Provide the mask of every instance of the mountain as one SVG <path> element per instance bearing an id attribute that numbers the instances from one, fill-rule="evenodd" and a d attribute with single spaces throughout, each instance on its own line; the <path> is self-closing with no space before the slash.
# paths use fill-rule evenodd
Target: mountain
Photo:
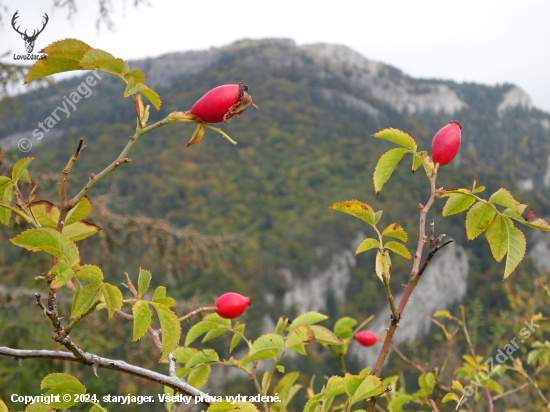
<path id="1" fill-rule="evenodd" d="M 246 40 L 205 51 L 181 52 L 130 62 L 130 67 L 144 70 L 147 84 L 159 93 L 163 102 L 160 113 L 151 113 L 152 122 L 175 110 L 187 110 L 207 91 L 221 84 L 245 82 L 260 110 L 251 109 L 221 128 L 239 143 L 235 146 L 209 130 L 201 144 L 185 147 L 194 128 L 183 123 L 160 128 L 143 137 L 131 152 L 132 164 L 124 165 L 90 193 L 96 207 L 88 220 L 103 226 L 95 246 L 92 238 L 81 241 L 86 262 L 102 266 L 112 282 L 124 281 L 123 271 L 137 276 L 139 266 L 153 271 L 153 284 L 167 284 L 170 297 L 207 303 L 228 289 L 252 297 L 254 310 L 245 316 L 252 330 L 270 329 L 281 315 L 290 316 L 314 309 L 332 316 L 376 317 L 372 324 L 379 330 L 390 321 L 384 290 L 374 272 L 374 256 L 370 251 L 354 257 L 355 247 L 371 232 L 362 221 L 328 209 L 334 203 L 355 198 L 383 211 L 382 224 L 400 223 L 409 234 L 409 250 L 418 236 L 417 204 L 426 202 L 430 189 L 420 172 L 411 176 L 409 164 L 400 164 L 376 200 L 371 176 L 379 156 L 394 146 L 370 136 L 387 127 L 402 129 L 417 140 L 420 149 L 428 150 L 433 134 L 452 119 L 463 125 L 461 151 L 454 161 L 440 170 L 438 184 L 447 187 L 471 187 L 474 180 L 487 187 L 486 197 L 503 186 L 542 216 L 550 214 L 550 115 L 533 107 L 529 95 L 513 84 L 491 86 L 445 80 L 413 78 L 394 67 L 367 58 L 344 46 L 324 44 L 299 46 L 289 39 Z M 0 145 L 8 151 L 7 160 L 30 155 L 37 158 L 30 169 L 40 182 L 41 197 L 57 196 L 55 182 L 81 137 L 88 147 L 72 172 L 68 192 L 75 194 L 93 172 L 97 173 L 117 156 L 133 129 L 133 102 L 122 98 L 123 85 L 103 75 L 72 112 L 39 140 L 32 133 L 59 104 L 84 81 L 82 76 L 61 82 L 58 86 L 21 97 L 18 113 L 5 109 L 0 124 Z M 495 263 L 484 238 L 467 243 L 463 214 L 441 218 L 442 202 L 428 216 L 435 221 L 436 233 L 444 233 L 456 243 L 438 256 L 424 276 L 396 338 L 399 344 L 409 339 L 417 346 L 432 324 L 426 317 L 439 309 L 456 310 L 458 303 L 474 308 L 485 317 L 473 326 L 494 325 L 495 331 L 512 311 L 502 279 L 503 266 Z M 33 277 L 47 269 L 47 261 L 32 261 L 5 241 L 21 228 L 3 229 L 0 270 L 5 287 L 36 289 L 42 287 Z M 508 281 L 512 284 L 529 282 L 550 270 L 548 234 L 527 232 L 528 256 Z M 391 280 L 396 297 L 409 275 L 410 261 L 396 257 Z M 477 344 L 490 346 L 495 334 L 483 328 L 477 335 Z M 359 365 L 373 360 L 373 353 L 353 347 Z M 337 364 L 327 360 L 325 365 L 307 364 L 312 371 L 326 374 Z M 21 155 L 16 144 L 24 137 L 31 140 L 33 150 Z M 422 353 L 428 358 L 434 345 L 429 344 Z M 7 317 L 3 323 L 15 327 Z"/>

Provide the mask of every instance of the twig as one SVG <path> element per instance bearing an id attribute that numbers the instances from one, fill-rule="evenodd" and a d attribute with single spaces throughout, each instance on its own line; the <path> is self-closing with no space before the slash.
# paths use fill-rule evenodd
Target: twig
<path id="1" fill-rule="evenodd" d="M 217 307 L 215 306 L 212 306 L 208 307 L 202 307 L 195 310 L 179 318 L 179 321 L 182 321 L 188 319 L 198 313 L 208 310 L 217 310 Z"/>
<path id="2" fill-rule="evenodd" d="M 72 354 L 67 352 L 43 350 L 19 350 L 6 347 L 0 347 L 0 355 L 12 357 L 16 359 L 39 358 L 45 358 L 76 362 L 89 366 L 96 365 L 100 368 L 109 369 L 139 377 L 140 378 L 158 383 L 172 388 L 189 396 L 202 396 L 202 404 L 211 405 L 206 400 L 207 394 L 200 391 L 181 380 L 164 375 L 153 371 L 129 364 L 125 362 L 101 357 L 90 353 L 83 353 L 83 358 L 79 358 Z"/>
<path id="3" fill-rule="evenodd" d="M 162 343 L 160 339 L 159 338 L 159 330 L 155 330 L 150 326 L 148 330 L 154 342 L 158 349 L 162 349 Z M 127 319 L 133 320 L 134 319 L 133 315 L 131 315 L 115 308 L 115 313 Z"/>
<path id="4" fill-rule="evenodd" d="M 392 314 L 391 318 L 394 319 L 398 319 L 399 317 L 396 311 L 393 296 L 391 292 L 389 284 L 389 280 L 386 274 L 382 272 L 382 277 L 387 296 L 390 307 Z"/>
<path id="5" fill-rule="evenodd" d="M 127 279 L 127 285 L 129 289 L 136 298 L 138 297 L 138 293 L 135 287 L 131 281 L 129 276 L 127 272 L 125 272 L 125 275 Z"/>
<path id="6" fill-rule="evenodd" d="M 471 341 L 468 331 L 465 318 L 465 310 L 464 306 L 461 306 L 462 321 L 462 325 L 463 331 L 469 347 L 474 360 L 478 359 L 477 358 L 476 355 L 475 350 Z"/>
<path id="7" fill-rule="evenodd" d="M 511 394 L 519 391 L 523 389 L 528 386 L 529 386 L 529 383 L 527 382 L 525 383 L 519 387 L 497 395 L 493 397 L 493 401 L 501 398 Z"/>
<path id="8" fill-rule="evenodd" d="M 485 392 L 488 399 L 489 411 L 489 412 L 493 412 L 494 410 L 493 404 L 493 400 L 491 396 L 490 391 L 488 388 L 485 388 Z"/>
<path id="9" fill-rule="evenodd" d="M 423 374 L 426 374 L 426 371 L 419 365 L 414 363 L 403 354 L 392 342 L 391 345 L 392 348 L 403 361 L 416 369 Z"/>
<path id="10" fill-rule="evenodd" d="M 169 374 L 171 378 L 176 378 L 177 380 L 176 371 L 176 361 L 177 357 L 172 353 L 170 353 L 167 358 L 169 363 Z"/>

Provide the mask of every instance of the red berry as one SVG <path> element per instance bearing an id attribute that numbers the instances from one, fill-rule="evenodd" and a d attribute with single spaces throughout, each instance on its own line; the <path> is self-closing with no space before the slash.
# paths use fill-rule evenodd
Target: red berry
<path id="1" fill-rule="evenodd" d="M 365 347 L 373 346 L 378 340 L 377 336 L 372 332 L 370 331 L 363 331 L 358 333 L 353 337 L 363 346 L 367 346 Z"/>
<path id="2" fill-rule="evenodd" d="M 461 129 L 462 127 L 458 121 L 452 121 L 449 125 L 445 126 L 436 133 L 432 141 L 431 149 L 432 157 L 434 163 L 439 163 L 440 167 L 446 165 L 452 161 L 458 152 L 461 141 Z"/>
<path id="3" fill-rule="evenodd" d="M 233 319 L 238 317 L 243 314 L 247 306 L 251 305 L 251 300 L 247 297 L 245 297 L 236 293 L 230 292 L 224 294 L 217 299 L 215 303 L 217 314 L 223 318 L 229 319 Z"/>
<path id="4" fill-rule="evenodd" d="M 239 117 L 244 111 L 246 107 L 250 104 L 257 108 L 253 103 L 248 91 L 248 86 L 240 82 L 239 85 L 223 85 L 211 90 L 198 100 L 192 108 L 191 113 L 207 123 L 211 123 L 228 122 L 228 119 L 234 116 Z"/>

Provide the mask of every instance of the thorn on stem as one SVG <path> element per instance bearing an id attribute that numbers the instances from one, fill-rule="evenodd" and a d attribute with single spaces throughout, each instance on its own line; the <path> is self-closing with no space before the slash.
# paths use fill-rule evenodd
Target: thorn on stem
<path id="1" fill-rule="evenodd" d="M 98 364 L 95 363 L 91 365 L 94 375 L 98 378 L 99 378 L 97 371 L 98 369 Z"/>

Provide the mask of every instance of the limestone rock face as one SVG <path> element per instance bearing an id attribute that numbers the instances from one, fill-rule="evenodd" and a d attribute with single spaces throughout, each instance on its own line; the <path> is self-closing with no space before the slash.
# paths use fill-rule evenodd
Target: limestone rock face
<path id="1" fill-rule="evenodd" d="M 529 110 L 533 109 L 533 104 L 531 99 L 527 93 L 520 88 L 515 86 L 505 93 L 501 102 L 497 107 L 497 112 L 501 118 L 507 110 L 517 107 L 520 107 Z"/>

